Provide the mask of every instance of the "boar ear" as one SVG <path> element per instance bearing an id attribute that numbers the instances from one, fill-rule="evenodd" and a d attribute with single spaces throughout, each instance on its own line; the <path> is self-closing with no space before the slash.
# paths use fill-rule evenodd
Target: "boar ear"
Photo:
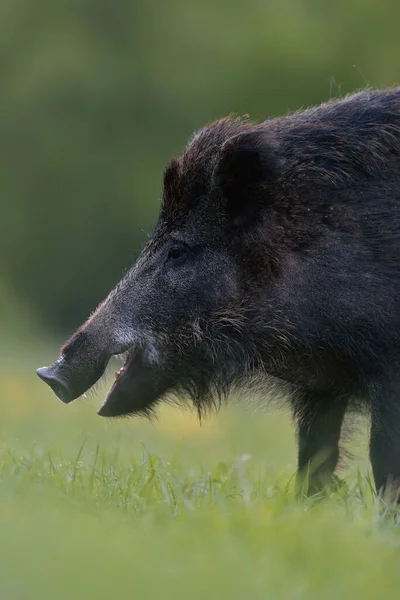
<path id="1" fill-rule="evenodd" d="M 270 134 L 262 130 L 249 132 L 237 135 L 225 142 L 221 152 L 221 156 L 214 172 L 214 183 L 222 196 L 224 209 L 230 222 L 236 225 L 246 225 L 250 223 L 267 203 L 273 192 L 273 186 L 278 181 L 283 163 L 278 144 L 272 139 Z"/>

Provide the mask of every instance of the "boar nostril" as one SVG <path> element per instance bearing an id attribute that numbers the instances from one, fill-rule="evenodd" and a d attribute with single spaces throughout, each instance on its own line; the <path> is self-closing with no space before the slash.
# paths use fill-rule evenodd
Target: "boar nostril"
<path id="1" fill-rule="evenodd" d="M 53 373 L 51 367 L 43 367 L 36 370 L 37 375 L 47 384 L 48 384 L 53 391 L 59 399 L 66 403 L 70 402 L 74 399 L 74 395 L 65 383 L 58 377 Z"/>

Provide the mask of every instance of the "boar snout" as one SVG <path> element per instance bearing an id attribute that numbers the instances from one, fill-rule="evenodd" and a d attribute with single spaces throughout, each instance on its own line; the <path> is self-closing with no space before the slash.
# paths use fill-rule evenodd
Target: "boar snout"
<path id="1" fill-rule="evenodd" d="M 50 366 L 38 368 L 36 371 L 37 375 L 46 383 L 47 383 L 59 399 L 66 403 L 70 402 L 76 398 L 73 391 L 70 387 L 64 373 L 65 369 L 63 366 L 65 361 L 62 357 Z"/>
<path id="2" fill-rule="evenodd" d="M 83 394 L 97 382 L 103 374 L 106 368 L 108 361 L 104 361 L 92 369 L 77 369 L 67 363 L 63 356 L 50 366 L 39 368 L 36 372 L 43 381 L 48 384 L 59 399 L 65 403 L 69 403 Z"/>

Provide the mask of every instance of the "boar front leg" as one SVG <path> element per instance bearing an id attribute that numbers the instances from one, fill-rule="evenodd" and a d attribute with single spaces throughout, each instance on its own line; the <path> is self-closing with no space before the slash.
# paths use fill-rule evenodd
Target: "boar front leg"
<path id="1" fill-rule="evenodd" d="M 339 444 L 342 424 L 348 403 L 348 399 L 340 395 L 317 392 L 301 392 L 294 401 L 294 412 L 298 427 L 298 467 L 297 484 L 299 491 L 304 492 L 308 495 L 317 494 L 331 479 L 339 459 Z"/>
<path id="2" fill-rule="evenodd" d="M 383 496 L 386 501 L 400 503 L 400 384 L 398 375 L 393 376 L 389 374 L 380 381 L 375 381 L 370 384 L 371 416 L 370 457 L 377 493 Z"/>

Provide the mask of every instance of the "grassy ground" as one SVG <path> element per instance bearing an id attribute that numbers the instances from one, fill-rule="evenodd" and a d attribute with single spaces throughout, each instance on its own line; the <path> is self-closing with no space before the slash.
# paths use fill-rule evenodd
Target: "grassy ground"
<path id="1" fill-rule="evenodd" d="M 139 420 L 106 422 L 95 415 L 102 393 L 86 402 L 64 406 L 35 377 L 33 368 L 43 361 L 38 355 L 31 364 L 2 360 L 4 370 L 0 374 L 0 599 L 9 600 L 162 598 L 221 599 L 295 599 L 400 598 L 400 529 L 388 518 L 383 518 L 371 492 L 365 457 L 365 438 L 357 445 L 355 462 L 348 464 L 344 472 L 346 484 L 322 502 L 296 501 L 293 491 L 295 452 L 293 431 L 288 416 L 248 406 L 243 409 L 226 409 L 200 428 L 194 415 L 167 408 L 160 413 L 160 422 L 152 424 Z"/>

